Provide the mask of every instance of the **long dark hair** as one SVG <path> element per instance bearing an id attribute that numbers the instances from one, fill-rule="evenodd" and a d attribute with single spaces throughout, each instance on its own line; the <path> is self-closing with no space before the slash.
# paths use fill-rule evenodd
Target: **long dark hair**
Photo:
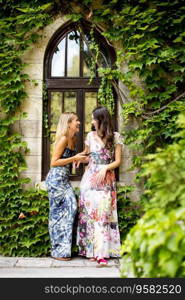
<path id="1" fill-rule="evenodd" d="M 92 112 L 94 119 L 98 121 L 98 128 L 97 133 L 100 138 L 105 141 L 105 147 L 107 148 L 111 148 L 113 144 L 114 140 L 114 133 L 111 118 L 110 114 L 107 108 L 102 106 L 98 106 L 100 107 L 95 108 Z"/>

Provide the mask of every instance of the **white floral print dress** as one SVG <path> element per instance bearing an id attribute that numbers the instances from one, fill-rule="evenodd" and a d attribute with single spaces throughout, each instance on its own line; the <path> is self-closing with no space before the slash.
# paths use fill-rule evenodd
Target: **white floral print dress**
<path id="1" fill-rule="evenodd" d="M 77 244 L 79 247 L 79 255 L 89 257 L 102 257 L 106 258 L 113 257 L 120 257 L 120 237 L 118 225 L 117 206 L 115 172 L 112 170 L 107 171 L 105 179 L 99 186 L 96 182 L 96 175 L 102 167 L 114 161 L 114 150 L 116 144 L 122 144 L 121 138 L 118 132 L 114 132 L 114 144 L 110 150 L 105 148 L 105 146 L 95 131 L 88 133 L 85 143 L 89 146 L 90 152 L 90 158 L 88 166 L 82 178 L 80 186 L 79 211 L 79 216 L 77 232 Z"/>

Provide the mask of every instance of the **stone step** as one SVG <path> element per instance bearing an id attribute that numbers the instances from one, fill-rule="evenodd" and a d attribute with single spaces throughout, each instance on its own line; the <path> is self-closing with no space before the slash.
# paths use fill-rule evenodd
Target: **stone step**
<path id="1" fill-rule="evenodd" d="M 110 259 L 107 267 L 100 267 L 96 262 L 92 262 L 88 259 L 79 257 L 75 257 L 70 261 L 58 261 L 49 257 L 36 258 L 28 257 L 4 257 L 0 256 L 0 278 L 26 278 L 52 278 L 93 278 L 97 277 L 102 278 L 119 278 L 119 259 Z"/>

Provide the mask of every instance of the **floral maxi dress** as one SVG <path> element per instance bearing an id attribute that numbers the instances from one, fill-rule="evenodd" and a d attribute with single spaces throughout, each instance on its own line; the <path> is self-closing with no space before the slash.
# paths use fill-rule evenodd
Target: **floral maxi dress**
<path id="1" fill-rule="evenodd" d="M 99 186 L 96 182 L 96 175 L 102 167 L 114 161 L 114 146 L 110 150 L 105 148 L 105 145 L 97 135 L 97 133 L 92 131 L 93 132 L 88 133 L 85 143 L 89 146 L 90 152 L 90 157 L 89 164 L 83 176 L 80 187 L 79 212 L 79 216 L 77 232 L 77 244 L 79 247 L 79 255 L 89 257 L 102 257 L 106 258 L 113 257 L 120 257 L 120 237 L 118 225 L 117 207 L 115 174 L 113 170 L 107 171 L 104 181 Z M 122 144 L 119 132 L 114 132 L 114 144 Z"/>
<path id="2" fill-rule="evenodd" d="M 59 167 L 52 167 L 49 172 L 46 179 L 46 184 L 48 189 L 49 203 L 49 230 L 51 245 L 51 256 L 56 257 L 70 257 L 71 255 L 72 236 L 74 219 L 76 214 L 77 208 L 76 197 L 73 190 L 69 180 L 70 170 L 70 164 Z M 66 147 L 61 158 L 67 158 L 73 156 L 76 152 Z"/>

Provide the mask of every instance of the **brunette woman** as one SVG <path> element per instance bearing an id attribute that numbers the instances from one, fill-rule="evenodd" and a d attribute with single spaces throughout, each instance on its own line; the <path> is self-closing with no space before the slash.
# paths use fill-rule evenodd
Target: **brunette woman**
<path id="1" fill-rule="evenodd" d="M 80 187 L 79 211 L 79 215 L 77 239 L 77 243 L 79 247 L 79 255 L 88 257 L 92 260 L 96 260 L 101 265 L 107 265 L 108 263 L 107 258 L 120 256 L 120 236 L 118 226 L 118 224 L 116 190 L 116 183 L 114 169 L 118 167 L 121 163 L 122 143 L 120 135 L 118 132 L 114 132 L 111 122 L 111 117 L 106 107 L 98 107 L 92 111 L 92 123 L 96 130 L 88 133 L 85 143 L 85 149 L 81 154 L 89 155 L 89 163 L 83 176 Z"/>

